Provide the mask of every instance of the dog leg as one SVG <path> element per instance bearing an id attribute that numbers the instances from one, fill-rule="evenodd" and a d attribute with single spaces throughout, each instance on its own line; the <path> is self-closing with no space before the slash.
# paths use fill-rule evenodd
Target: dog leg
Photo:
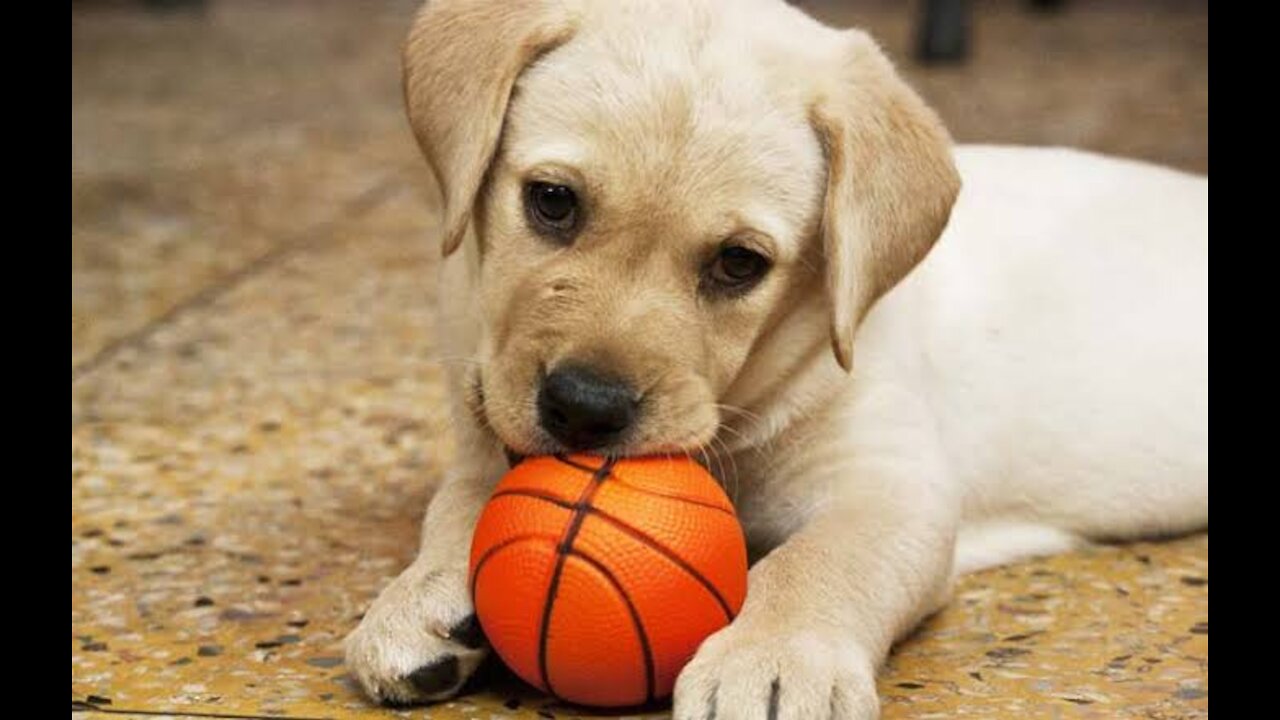
<path id="1" fill-rule="evenodd" d="M 807 720 L 812 718 L 865 719 L 879 717 L 875 675 L 894 641 L 943 604 L 950 592 L 958 507 L 944 490 L 941 464 L 907 442 L 898 453 L 857 452 L 837 471 L 814 478 L 831 492 L 804 527 L 751 568 L 748 595 L 740 615 L 731 625 L 706 640 L 676 682 L 673 715 L 679 720 Z"/>
<path id="2" fill-rule="evenodd" d="M 386 704 L 397 705 L 440 700 L 453 696 L 486 656 L 488 648 L 474 614 L 467 586 L 470 541 L 475 523 L 495 482 L 506 469 L 500 452 L 460 453 L 465 464 L 448 478 L 430 502 L 423 527 L 418 558 L 378 596 L 355 631 L 346 640 L 346 664 L 372 698 Z"/>

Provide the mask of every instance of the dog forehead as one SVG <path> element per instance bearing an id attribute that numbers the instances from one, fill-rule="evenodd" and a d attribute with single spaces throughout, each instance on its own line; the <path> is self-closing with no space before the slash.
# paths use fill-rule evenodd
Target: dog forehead
<path id="1" fill-rule="evenodd" d="M 608 193 L 632 199 L 647 196 L 669 208 L 680 203 L 695 204 L 702 215 L 719 207 L 740 210 L 745 199 L 757 198 L 784 208 L 782 222 L 801 223 L 814 204 L 824 173 L 821 147 L 808 119 L 809 89 L 801 81 L 806 60 L 750 24 L 700 13 L 698 3 L 675 3 L 663 21 L 621 16 L 602 23 L 587 22 L 572 40 L 541 58 L 519 80 L 509 110 L 504 153 L 517 169 L 552 164 L 573 167 Z"/>

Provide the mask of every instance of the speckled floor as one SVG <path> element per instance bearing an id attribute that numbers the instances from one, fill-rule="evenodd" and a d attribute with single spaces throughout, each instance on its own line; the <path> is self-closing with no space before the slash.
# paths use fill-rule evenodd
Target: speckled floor
<path id="1" fill-rule="evenodd" d="M 202 13 L 147 14 L 132 4 L 73 5 L 72 691 L 74 716 L 94 720 L 132 712 L 275 717 L 573 717 L 577 711 L 550 704 L 492 667 L 475 694 L 440 707 L 395 712 L 367 705 L 342 668 L 340 641 L 379 589 L 409 561 L 429 488 L 451 460 L 438 359 L 427 326 L 433 303 L 435 197 L 400 115 L 395 52 L 413 3 L 276 2 L 214 2 Z M 981 573 L 962 580 L 954 603 L 898 648 L 880 680 L 887 718 L 1017 717 L 1207 718 L 1207 535 L 1167 542 L 1112 547 Z M 1207 171 L 1207 9 L 1203 3 L 1077 2 L 1064 16 L 1031 15 L 1015 4 L 978 3 L 977 52 L 967 67 L 923 70 L 906 59 L 910 20 L 886 3 L 814 3 L 817 15 L 872 28 L 962 139 L 1076 144 Z"/>

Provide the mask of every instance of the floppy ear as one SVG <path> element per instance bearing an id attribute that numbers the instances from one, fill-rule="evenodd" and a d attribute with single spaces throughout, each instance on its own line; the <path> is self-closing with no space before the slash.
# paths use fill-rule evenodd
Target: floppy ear
<path id="1" fill-rule="evenodd" d="M 419 11 L 403 47 L 403 89 L 410 125 L 443 193 L 445 202 L 443 254 L 447 256 L 459 247 L 470 221 L 474 202 L 497 148 L 510 95 L 517 77 L 535 58 L 568 40 L 575 30 L 576 19 L 563 3 L 552 0 L 431 0 Z"/>
<path id="2" fill-rule="evenodd" d="M 961 183 L 951 158 L 950 138 L 938 118 L 898 76 L 889 61 L 865 32 L 847 31 L 839 66 L 823 87 L 808 114 L 827 156 L 827 184 L 821 233 L 826 264 L 827 290 L 831 314 L 831 336 L 836 359 L 845 370 L 851 370 L 854 330 L 876 300 L 900 281 L 926 254 L 945 227 Z"/>

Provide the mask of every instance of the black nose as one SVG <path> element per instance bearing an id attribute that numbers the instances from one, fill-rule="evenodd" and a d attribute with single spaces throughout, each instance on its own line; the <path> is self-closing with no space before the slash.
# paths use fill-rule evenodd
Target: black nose
<path id="1" fill-rule="evenodd" d="M 630 387 L 622 381 L 603 376 L 583 367 L 571 365 L 557 369 L 546 376 L 539 393 L 538 404 L 540 423 L 548 433 L 572 450 L 585 450 L 601 447 L 617 439 L 634 421 L 638 407 Z"/>

